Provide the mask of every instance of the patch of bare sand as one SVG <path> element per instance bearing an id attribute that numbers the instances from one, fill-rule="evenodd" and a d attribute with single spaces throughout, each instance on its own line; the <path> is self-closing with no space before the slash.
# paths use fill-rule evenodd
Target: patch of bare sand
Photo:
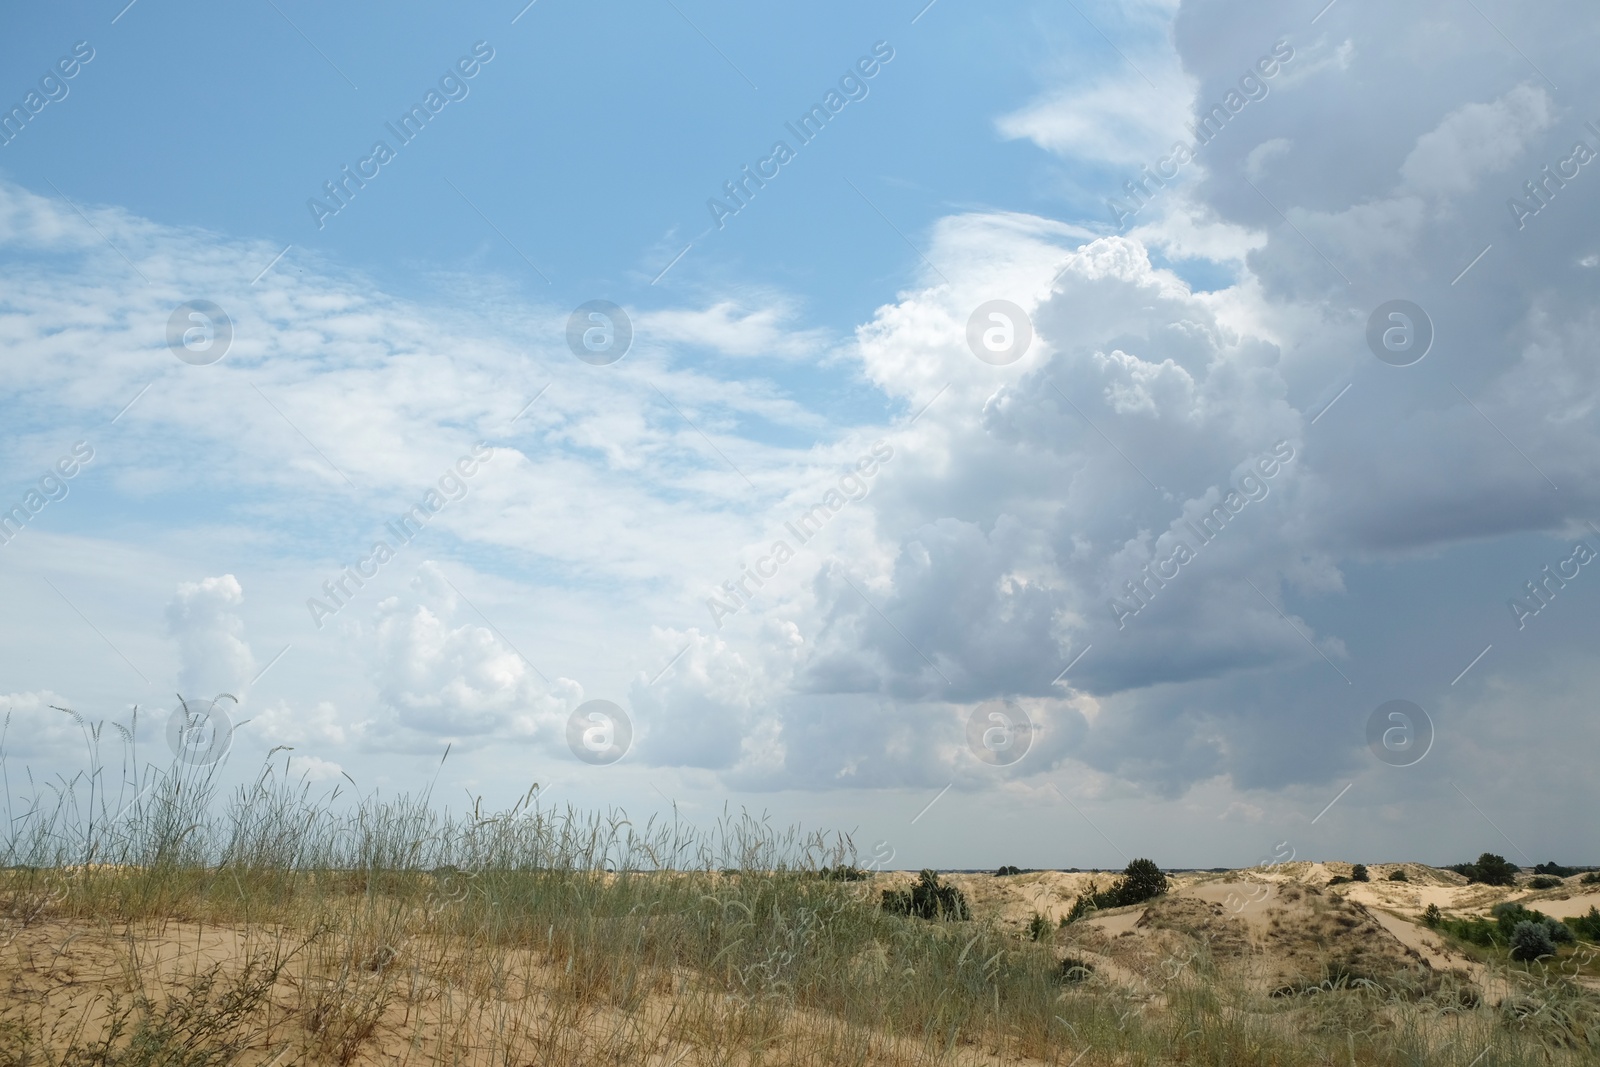
<path id="1" fill-rule="evenodd" d="M 1558 918 L 1573 918 L 1587 914 L 1591 907 L 1600 908 L 1600 892 L 1590 891 L 1576 893 L 1560 890 L 1550 890 L 1541 893 L 1531 894 L 1523 901 L 1527 907 L 1534 908 L 1548 915 Z"/>

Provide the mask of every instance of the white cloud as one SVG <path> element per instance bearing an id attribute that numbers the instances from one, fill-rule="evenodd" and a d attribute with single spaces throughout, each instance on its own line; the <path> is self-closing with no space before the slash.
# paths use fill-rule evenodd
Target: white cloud
<path id="1" fill-rule="evenodd" d="M 366 737 L 380 747 L 397 747 L 423 739 L 481 740 L 494 735 L 554 743 L 568 713 L 582 701 L 582 687 L 567 678 L 541 679 L 533 666 L 489 628 L 469 623 L 454 624 L 462 600 L 436 563 L 428 560 L 420 566 L 409 597 L 389 597 L 380 603 L 367 639 L 374 650 L 373 671 L 384 714 Z"/>
<path id="2" fill-rule="evenodd" d="M 709 349 L 728 356 L 791 359 L 815 359 L 826 352 L 829 342 L 826 332 L 819 329 L 795 328 L 796 308 L 781 299 L 761 306 L 745 307 L 730 300 L 721 300 L 704 309 L 667 309 L 641 314 L 638 326 L 654 343 L 680 347 Z"/>
<path id="3" fill-rule="evenodd" d="M 254 674 L 255 663 L 249 645 L 243 638 L 244 624 L 237 610 L 244 600 L 242 586 L 231 573 L 180 584 L 166 611 L 168 632 L 179 644 L 180 655 L 179 686 L 188 699 L 208 700 L 222 693 L 241 694 Z"/>

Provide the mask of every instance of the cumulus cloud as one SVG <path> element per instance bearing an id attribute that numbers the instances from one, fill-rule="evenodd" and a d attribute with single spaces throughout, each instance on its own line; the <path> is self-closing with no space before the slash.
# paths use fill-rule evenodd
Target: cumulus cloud
<path id="1" fill-rule="evenodd" d="M 721 295 L 640 313 L 642 375 L 584 376 L 552 341 L 524 359 L 513 338 L 560 338 L 564 309 L 527 307 L 479 320 L 399 300 L 357 277 L 237 292 L 240 346 L 203 386 L 170 368 L 125 419 L 149 458 L 115 473 L 124 492 L 152 494 L 181 481 L 194 454 L 215 458 L 200 479 L 294 500 L 294 511 L 360 515 L 336 535 L 357 549 L 476 437 L 495 440 L 498 455 L 468 499 L 441 515 L 415 559 L 471 559 L 422 567 L 412 588 L 364 600 L 338 621 L 371 688 L 370 708 L 280 700 L 258 717 L 267 738 L 284 743 L 437 751 L 441 741 L 526 743 L 559 754 L 565 717 L 596 685 L 561 659 L 626 661 L 621 635 L 640 638 L 649 667 L 627 660 L 638 764 L 692 769 L 736 789 L 983 786 L 1061 771 L 1172 796 L 1219 777 L 1244 790 L 1290 789 L 1358 766 L 1363 718 L 1383 693 L 1422 690 L 1441 704 L 1488 676 L 1495 692 L 1467 703 L 1480 720 L 1531 693 L 1571 710 L 1572 690 L 1533 677 L 1552 663 L 1514 659 L 1503 601 L 1549 560 L 1531 549 L 1582 532 L 1600 503 L 1592 222 L 1600 181 L 1586 171 L 1519 230 L 1504 203 L 1570 147 L 1596 76 L 1580 42 L 1594 14 L 1563 5 L 1520 13 L 1519 35 L 1559 86 L 1454 5 L 1431 2 L 1378 11 L 1339 4 L 1294 36 L 1298 59 L 1127 232 L 1020 212 L 968 211 L 937 220 L 923 245 L 929 262 L 839 346 L 782 296 Z M 156 339 L 194 241 L 109 208 L 90 216 L 153 273 L 156 295 L 98 268 L 101 242 L 64 210 L 0 183 L 0 231 L 12 245 L 78 258 L 49 278 L 12 270 L 16 299 L 44 309 L 0 326 L 28 351 L 18 389 L 110 415 L 144 383 L 111 357 L 131 322 Z M 1157 80 L 1190 90 L 1157 98 L 1104 77 L 1064 76 L 998 122 L 1053 155 L 1079 185 L 1166 148 L 1173 122 L 1223 95 L 1279 32 L 1283 8 L 1254 0 L 1196 0 L 1139 9 L 1167 20 L 1131 54 L 1139 62 L 1171 43 Z M 249 676 L 237 582 L 226 576 L 182 587 L 168 614 L 189 684 Z M 878 437 L 895 451 L 870 488 L 724 621 L 703 610 Z M 691 350 L 752 360 L 828 357 L 897 415 L 880 425 L 846 425 L 758 375 L 721 375 Z M 1366 350 L 1366 321 L 1378 304 L 1401 297 L 1422 303 L 1437 329 L 1434 352 L 1411 368 L 1388 367 Z M 966 751 L 965 723 L 987 706 L 1021 708 L 1040 728 L 1027 760 L 998 777 Z M 969 316 L 993 298 L 1015 302 L 1034 324 L 1033 346 L 1010 367 L 979 362 L 966 347 Z M 1450 690 L 1450 679 L 1491 640 L 1507 659 Z M 1494 754 L 1457 739 L 1439 750 L 1481 770 Z M 1254 822 L 1267 803 L 1222 804 L 1224 822 Z M 778 427 L 817 445 L 785 448 L 751 427 Z M 230 247 L 236 265 L 269 260 L 275 249 Z M 233 373 L 247 367 L 275 409 Z M 227 419 L 207 407 L 230 388 Z"/>
<path id="2" fill-rule="evenodd" d="M 512 737 L 554 744 L 567 715 L 582 699 L 582 687 L 567 678 L 547 679 L 491 628 L 455 620 L 463 605 L 459 594 L 435 562 L 422 563 L 406 597 L 389 597 L 379 603 L 367 639 L 373 649 L 373 675 L 384 714 L 367 737 L 380 748 L 431 743 L 435 739 L 481 743 L 492 737 Z"/>
<path id="3" fill-rule="evenodd" d="M 192 699 L 208 700 L 221 693 L 241 693 L 254 674 L 255 662 L 249 645 L 244 639 L 244 623 L 237 610 L 244 602 L 242 586 L 232 573 L 179 585 L 166 610 L 168 633 L 178 642 L 180 657 L 178 680 L 181 693 Z"/>

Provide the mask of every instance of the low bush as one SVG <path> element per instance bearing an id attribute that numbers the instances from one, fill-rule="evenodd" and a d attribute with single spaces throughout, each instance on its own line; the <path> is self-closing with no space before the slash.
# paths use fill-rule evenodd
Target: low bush
<path id="1" fill-rule="evenodd" d="M 1549 929 L 1543 922 L 1518 921 L 1512 931 L 1510 942 L 1512 958 L 1519 961 L 1530 962 L 1541 958 L 1555 955 L 1556 947 L 1550 935 Z"/>
<path id="2" fill-rule="evenodd" d="M 1330 879 L 1328 884 L 1331 886 L 1344 884 L 1348 884 L 1352 882 L 1352 878 L 1342 875 L 1335 875 Z"/>
<path id="3" fill-rule="evenodd" d="M 1403 868 L 1398 868 L 1387 875 L 1387 880 L 1397 882 L 1409 882 L 1409 878 L 1406 872 Z"/>
<path id="4" fill-rule="evenodd" d="M 1566 924 L 1574 931 L 1577 936 L 1589 941 L 1600 941 L 1600 909 L 1592 906 L 1585 915 L 1566 920 Z"/>
<path id="5" fill-rule="evenodd" d="M 1370 880 L 1368 869 L 1365 864 L 1353 864 L 1350 880 L 1356 882 L 1369 882 Z"/>
<path id="6" fill-rule="evenodd" d="M 1454 919 L 1440 917 L 1437 928 L 1458 939 L 1473 944 L 1485 947 L 1492 947 L 1503 944 L 1505 940 L 1497 923 L 1482 918 Z"/>
<path id="7" fill-rule="evenodd" d="M 861 881 L 870 879 L 871 874 L 864 870 L 849 866 L 828 867 L 824 865 L 817 874 L 821 879 L 831 881 Z"/>
<path id="8" fill-rule="evenodd" d="M 918 881 L 908 890 L 883 890 L 881 905 L 883 909 L 892 913 L 932 920 L 950 920 L 957 921 L 970 919 L 970 913 L 965 896 L 957 887 L 941 884 L 936 873 L 929 868 L 920 872 Z"/>
<path id="9" fill-rule="evenodd" d="M 1580 880 L 1581 884 L 1591 885 L 1594 884 L 1600 884 L 1600 871 L 1593 871 L 1584 874 Z"/>
<path id="10" fill-rule="evenodd" d="M 1024 873 L 1021 869 L 1013 865 L 1004 865 L 995 870 L 995 877 L 1015 876 Z"/>
<path id="11" fill-rule="evenodd" d="M 1431 928 L 1438 927 L 1443 919 L 1442 913 L 1436 903 L 1430 903 L 1424 910 L 1422 914 L 1422 920 L 1424 924 Z"/>
<path id="12" fill-rule="evenodd" d="M 1031 918 L 1027 928 L 1028 938 L 1033 941 L 1039 941 L 1045 939 L 1051 932 L 1050 924 L 1044 915 L 1036 912 Z"/>
<path id="13" fill-rule="evenodd" d="M 1562 885 L 1562 879 L 1558 877 L 1547 875 L 1535 875 L 1528 883 L 1529 888 L 1536 890 L 1551 889 Z"/>

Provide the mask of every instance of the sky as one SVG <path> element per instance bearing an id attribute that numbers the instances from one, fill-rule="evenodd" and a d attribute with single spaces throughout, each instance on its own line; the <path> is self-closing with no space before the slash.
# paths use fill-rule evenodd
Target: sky
<path id="1" fill-rule="evenodd" d="M 434 784 L 437 804 L 508 806 L 537 782 L 541 802 L 710 821 L 731 810 L 851 834 L 863 863 L 886 867 L 1241 866 L 1273 857 L 1460 862 L 1488 849 L 1518 862 L 1597 862 L 1600 527 L 1600 302 L 1600 12 L 1580 3 L 1185 0 L 904 0 L 755 7 L 713 0 L 314 5 L 298 0 L 41 4 L 11 13 L 0 50 L 0 701 L 9 791 L 89 765 L 80 716 L 134 725 L 140 762 L 211 759 L 234 781 L 274 758 L 315 786 L 391 796 Z M 210 710 L 201 749 L 173 723 L 180 697 Z"/>

